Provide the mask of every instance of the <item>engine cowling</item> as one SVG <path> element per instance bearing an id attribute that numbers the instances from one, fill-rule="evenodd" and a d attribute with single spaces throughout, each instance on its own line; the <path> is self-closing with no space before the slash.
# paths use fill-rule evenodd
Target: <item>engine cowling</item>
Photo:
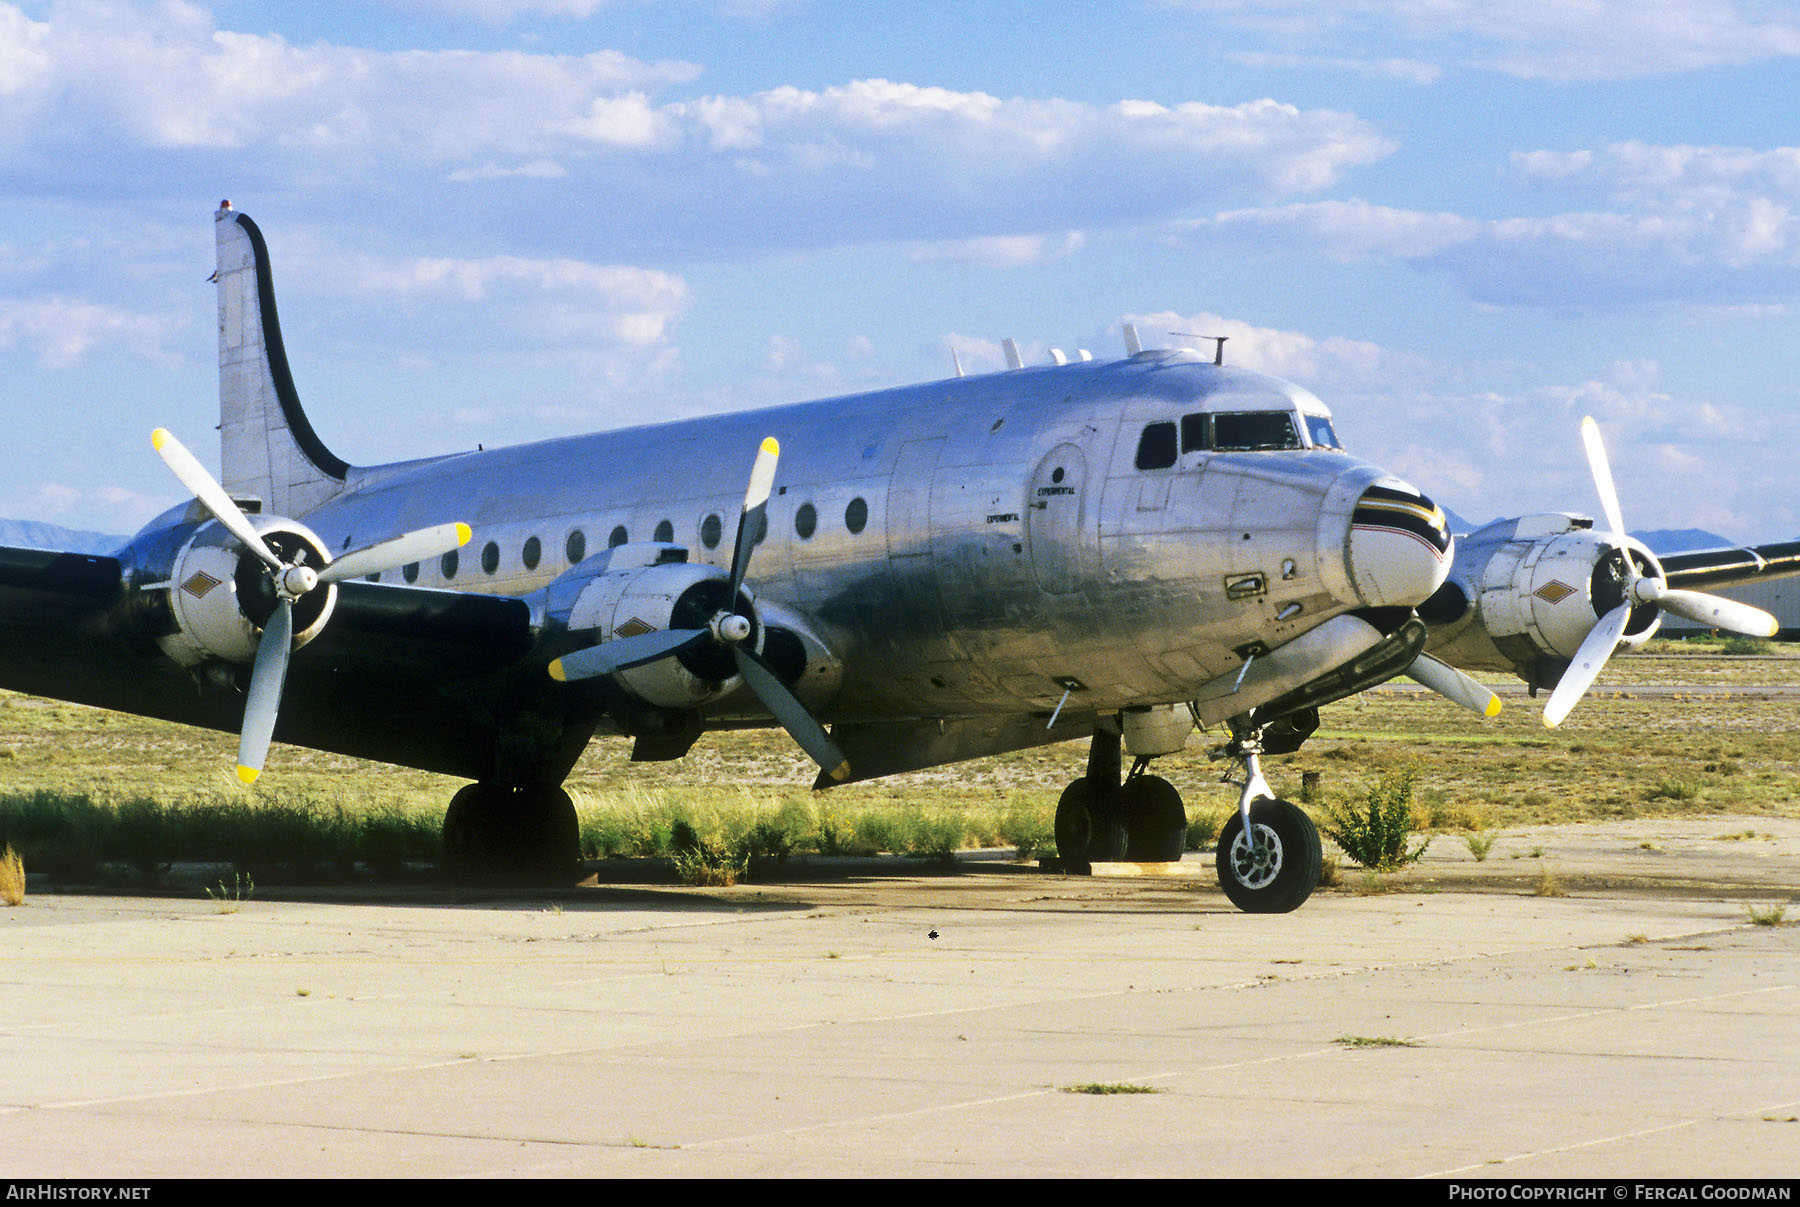
<path id="1" fill-rule="evenodd" d="M 1624 602 L 1625 557 L 1632 558 L 1640 574 L 1661 577 L 1662 570 L 1647 547 L 1629 537 L 1621 541 L 1594 532 L 1591 520 L 1570 514 L 1555 513 L 1494 522 L 1456 541 L 1456 556 L 1447 581 L 1417 612 L 1431 629 L 1429 652 L 1461 668 L 1511 671 L 1535 687 L 1553 688 L 1599 619 Z M 1651 638 L 1660 623 L 1656 606 L 1633 607 L 1620 646 L 1635 648 Z"/>
<path id="2" fill-rule="evenodd" d="M 211 521 L 179 523 L 149 532 L 128 545 L 120 556 L 137 599 L 135 605 L 162 652 L 182 666 L 197 667 L 209 662 L 250 663 L 255 657 L 262 631 L 276 607 L 276 591 L 266 563 L 246 550 L 221 523 Z M 322 540 L 303 524 L 280 517 L 251 516 L 248 521 L 283 560 L 322 569 L 331 560 Z M 322 631 L 337 601 L 334 584 L 302 595 L 293 608 L 293 646 L 305 645 Z"/>
<path id="3" fill-rule="evenodd" d="M 714 566 L 687 563 L 685 550 L 667 545 L 621 545 L 593 565 L 582 567 L 582 578 L 553 593 L 568 601 L 552 603 L 552 613 L 582 644 L 591 645 L 662 630 L 704 628 L 723 611 L 746 619 L 752 627 L 743 644 L 761 653 L 765 634 L 749 588 L 741 588 L 734 605 L 726 599 L 730 585 L 726 572 Z M 616 684 L 638 699 L 659 709 L 692 709 L 730 695 L 742 682 L 729 651 L 710 643 L 654 662 L 624 669 L 611 676 Z"/>

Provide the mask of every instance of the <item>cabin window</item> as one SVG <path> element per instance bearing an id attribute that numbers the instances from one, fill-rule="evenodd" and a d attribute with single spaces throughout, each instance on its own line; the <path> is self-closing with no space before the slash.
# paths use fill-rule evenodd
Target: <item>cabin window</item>
<path id="1" fill-rule="evenodd" d="M 525 540 L 522 550 L 522 563 L 528 571 L 536 569 L 541 559 L 542 545 L 539 537 L 533 536 Z"/>
<path id="2" fill-rule="evenodd" d="M 665 518 L 658 523 L 653 533 L 653 541 L 661 543 L 673 543 L 674 537 L 674 529 L 671 521 Z"/>
<path id="3" fill-rule="evenodd" d="M 570 565 L 578 564 L 585 557 L 586 539 L 583 530 L 578 529 L 571 532 L 566 539 L 565 552 L 567 560 Z"/>
<path id="4" fill-rule="evenodd" d="M 367 581 L 373 583 L 380 583 L 381 572 L 377 571 L 365 576 Z"/>
<path id="5" fill-rule="evenodd" d="M 403 575 L 405 582 L 410 583 L 416 582 L 419 575 L 420 567 L 420 563 L 416 562 L 412 562 L 403 567 Z"/>
<path id="6" fill-rule="evenodd" d="M 1256 451 L 1282 449 L 1296 449 L 1301 447 L 1292 412 L 1283 411 L 1254 411 L 1233 413 L 1221 413 L 1212 415 L 1213 447 L 1218 450 L 1241 451 Z"/>
<path id="7" fill-rule="evenodd" d="M 628 533 L 626 527 L 618 524 L 609 534 L 608 543 L 608 548 L 615 548 L 628 542 Z"/>
<path id="8" fill-rule="evenodd" d="M 1135 462 L 1136 468 L 1140 470 L 1156 470 L 1169 468 L 1174 465 L 1177 458 L 1177 428 L 1174 422 L 1165 421 L 1149 424 L 1141 435 Z"/>
<path id="9" fill-rule="evenodd" d="M 454 578 L 457 572 L 459 561 L 459 551 L 453 550 L 442 555 L 440 562 L 441 573 L 444 579 L 448 580 Z"/>
<path id="10" fill-rule="evenodd" d="M 500 550 L 497 543 L 490 541 L 484 546 L 481 557 L 481 565 L 484 572 L 490 576 L 496 573 L 500 562 Z"/>
<path id="11" fill-rule="evenodd" d="M 866 501 L 859 496 L 851 500 L 845 511 L 845 524 L 848 531 L 853 534 L 860 534 L 866 526 L 868 519 L 868 507 Z"/>
<path id="12" fill-rule="evenodd" d="M 815 533 L 817 525 L 817 513 L 815 507 L 809 502 L 802 505 L 795 514 L 795 532 L 803 540 L 809 539 Z"/>
<path id="13" fill-rule="evenodd" d="M 722 536 L 722 522 L 720 517 L 716 512 L 706 516 L 701 525 L 700 534 L 703 545 L 709 550 L 717 548 Z"/>
<path id="14" fill-rule="evenodd" d="M 1303 415 L 1311 442 L 1316 447 L 1339 449 L 1343 447 L 1336 436 L 1331 420 L 1326 416 L 1308 414 Z"/>

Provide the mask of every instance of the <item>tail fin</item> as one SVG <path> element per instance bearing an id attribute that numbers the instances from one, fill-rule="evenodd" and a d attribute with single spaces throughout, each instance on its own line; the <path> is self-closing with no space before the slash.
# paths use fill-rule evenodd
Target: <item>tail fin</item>
<path id="1" fill-rule="evenodd" d="M 307 419 L 294 386 L 280 332 L 266 242 L 256 225 L 225 201 L 215 215 L 219 312 L 220 409 L 222 450 L 222 484 L 234 497 L 259 499 L 265 512 L 298 517 L 342 491 L 351 467 L 323 444 Z"/>

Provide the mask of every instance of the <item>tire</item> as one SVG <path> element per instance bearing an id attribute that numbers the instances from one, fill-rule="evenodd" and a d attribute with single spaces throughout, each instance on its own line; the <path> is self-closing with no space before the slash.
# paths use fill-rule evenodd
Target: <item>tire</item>
<path id="1" fill-rule="evenodd" d="M 495 876 L 544 884 L 572 878 L 579 864 L 579 829 L 572 801 L 561 787 L 543 787 L 513 790 L 486 784 L 471 784 L 456 792 L 447 808 L 443 825 L 444 873 L 455 879 Z"/>
<path id="2" fill-rule="evenodd" d="M 1093 862 L 1115 862 L 1125 857 L 1126 832 L 1117 808 L 1099 805 L 1090 781 L 1084 777 L 1071 783 L 1059 799 L 1055 821 L 1055 834 L 1058 853 L 1066 870 L 1075 874 L 1088 874 Z"/>
<path id="3" fill-rule="evenodd" d="M 1254 855 L 1245 842 L 1241 815 L 1234 813 L 1221 832 L 1217 848 L 1216 865 L 1220 884 L 1227 897 L 1242 911 L 1252 913 L 1290 913 L 1306 901 L 1318 883 L 1321 867 L 1321 846 L 1314 822 L 1297 806 L 1285 800 L 1259 799 L 1251 805 L 1251 822 L 1259 846 Z"/>
<path id="4" fill-rule="evenodd" d="M 1126 781 L 1121 790 L 1121 814 L 1128 837 L 1125 859 L 1134 862 L 1179 862 L 1186 848 L 1187 820 L 1180 792 L 1168 781 L 1155 775 L 1143 775 Z"/>

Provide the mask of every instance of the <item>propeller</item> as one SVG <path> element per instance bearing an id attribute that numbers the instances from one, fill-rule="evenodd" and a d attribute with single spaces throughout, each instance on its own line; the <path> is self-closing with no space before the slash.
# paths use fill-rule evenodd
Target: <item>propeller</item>
<path id="1" fill-rule="evenodd" d="M 757 628 L 753 618 L 734 611 L 764 521 L 779 457 L 779 445 L 773 437 L 763 439 L 752 468 L 736 536 L 724 604 L 703 627 L 663 630 L 610 640 L 552 661 L 547 670 L 557 681 L 572 681 L 614 674 L 709 644 L 729 650 L 740 677 L 774 718 L 833 781 L 844 781 L 850 774 L 848 760 L 801 701 L 748 642 Z"/>
<path id="2" fill-rule="evenodd" d="M 1773 637 L 1780 626 L 1776 618 L 1763 610 L 1736 601 L 1696 591 L 1670 588 L 1659 570 L 1647 575 L 1626 546 L 1625 528 L 1610 467 L 1597 423 L 1590 415 L 1581 424 L 1582 441 L 1609 529 L 1608 539 L 1619 553 L 1622 565 L 1621 602 L 1605 613 L 1588 633 L 1546 704 L 1542 720 L 1547 727 L 1557 727 L 1585 694 L 1616 649 L 1635 607 L 1660 608 L 1705 625 L 1761 637 Z"/>
<path id="3" fill-rule="evenodd" d="M 265 564 L 276 598 L 274 610 L 263 624 L 253 663 L 237 757 L 237 775 L 246 785 L 254 782 L 262 771 L 275 726 L 293 644 L 295 603 L 304 595 L 340 582 L 446 553 L 470 541 L 470 526 L 458 522 L 417 530 L 347 552 L 317 569 L 302 563 L 304 551 L 290 563 L 255 528 L 240 507 L 182 443 L 165 428 L 152 432 L 152 445 L 178 479 L 245 550 Z"/>

